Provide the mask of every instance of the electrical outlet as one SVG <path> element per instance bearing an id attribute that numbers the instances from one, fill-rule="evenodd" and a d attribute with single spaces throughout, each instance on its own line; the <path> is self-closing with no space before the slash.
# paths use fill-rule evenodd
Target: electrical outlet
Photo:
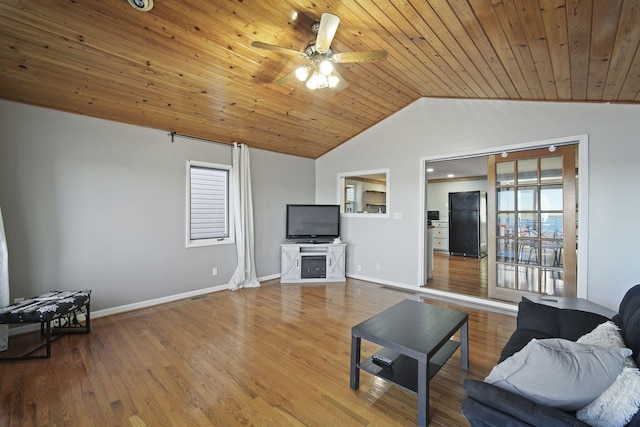
<path id="1" fill-rule="evenodd" d="M 212 270 L 212 275 L 215 276 L 218 274 L 218 271 L 216 267 L 213 267 Z"/>
<path id="2" fill-rule="evenodd" d="M 380 270 L 381 266 L 379 262 L 378 261 L 375 265 L 375 268 L 378 270 Z"/>
<path id="3" fill-rule="evenodd" d="M 361 265 L 357 265 L 357 267 L 356 268 L 358 272 L 360 272 L 362 268 L 361 269 Z"/>
<path id="4" fill-rule="evenodd" d="M 24 301 L 24 297 L 16 297 L 18 298 L 14 298 L 14 304 Z"/>

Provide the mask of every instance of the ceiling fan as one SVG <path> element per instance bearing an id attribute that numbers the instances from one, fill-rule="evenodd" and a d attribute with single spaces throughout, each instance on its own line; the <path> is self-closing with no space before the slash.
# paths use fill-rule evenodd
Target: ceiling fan
<path id="1" fill-rule="evenodd" d="M 338 73 L 333 65 L 335 63 L 350 63 L 380 61 L 387 59 L 387 51 L 381 50 L 354 52 L 335 53 L 331 45 L 340 21 L 338 16 L 328 13 L 323 13 L 320 22 L 313 25 L 312 30 L 316 35 L 315 41 L 308 42 L 302 52 L 257 41 L 250 43 L 253 47 L 270 50 L 282 54 L 309 60 L 308 64 L 302 66 L 276 81 L 279 84 L 283 84 L 295 77 L 299 80 L 305 82 L 307 87 L 313 90 L 327 87 L 341 90 L 349 86 L 343 77 Z"/>

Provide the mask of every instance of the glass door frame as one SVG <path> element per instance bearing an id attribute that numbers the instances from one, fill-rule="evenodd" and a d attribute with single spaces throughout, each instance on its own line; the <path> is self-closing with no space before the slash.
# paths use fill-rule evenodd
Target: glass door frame
<path id="1" fill-rule="evenodd" d="M 488 266 L 488 284 L 489 298 L 517 302 L 523 297 L 549 294 L 566 297 L 575 297 L 577 284 L 577 231 L 576 210 L 577 206 L 576 187 L 576 143 L 557 147 L 528 150 L 489 156 L 488 165 L 488 215 L 489 239 L 494 249 L 489 251 Z M 563 227 L 552 236 L 545 236 L 541 215 L 551 207 L 544 208 L 542 197 L 544 190 L 559 187 L 562 193 L 561 210 L 557 206 L 552 210 L 562 218 Z M 561 157 L 561 174 L 554 180 L 545 182 L 542 172 L 543 160 Z M 511 172 L 507 182 L 498 182 L 498 164 L 510 165 Z M 497 220 L 499 216 L 506 220 L 510 219 L 507 233 L 499 233 Z M 546 261 L 544 245 L 555 247 L 553 263 Z M 498 192 L 510 201 L 501 208 L 498 204 Z M 525 165 L 534 165 L 534 169 L 519 170 Z M 505 255 L 499 259 L 497 255 L 501 249 Z M 531 196 L 529 201 L 525 203 L 526 196 Z M 501 267 L 504 274 L 498 274 Z M 498 283 L 501 279 L 507 282 Z M 557 290 L 555 284 L 560 284 Z"/>

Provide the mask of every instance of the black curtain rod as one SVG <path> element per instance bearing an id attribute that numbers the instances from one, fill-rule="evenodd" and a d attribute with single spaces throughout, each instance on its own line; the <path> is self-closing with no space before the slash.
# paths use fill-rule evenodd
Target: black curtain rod
<path id="1" fill-rule="evenodd" d="M 230 143 L 226 143 L 217 141 L 213 141 L 188 135 L 182 134 L 176 132 L 171 131 L 169 134 L 171 138 L 171 143 L 174 143 L 174 137 L 177 136 L 198 141 L 210 143 L 215 144 L 220 144 L 228 146 L 232 146 L 234 144 Z"/>

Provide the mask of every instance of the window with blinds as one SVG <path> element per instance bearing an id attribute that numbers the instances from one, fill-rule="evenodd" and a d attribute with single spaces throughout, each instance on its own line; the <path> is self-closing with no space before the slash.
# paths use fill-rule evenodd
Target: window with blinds
<path id="1" fill-rule="evenodd" d="M 188 161 L 187 192 L 187 247 L 215 245 L 215 244 L 232 243 L 231 232 L 229 193 L 229 166 L 195 161 Z"/>

